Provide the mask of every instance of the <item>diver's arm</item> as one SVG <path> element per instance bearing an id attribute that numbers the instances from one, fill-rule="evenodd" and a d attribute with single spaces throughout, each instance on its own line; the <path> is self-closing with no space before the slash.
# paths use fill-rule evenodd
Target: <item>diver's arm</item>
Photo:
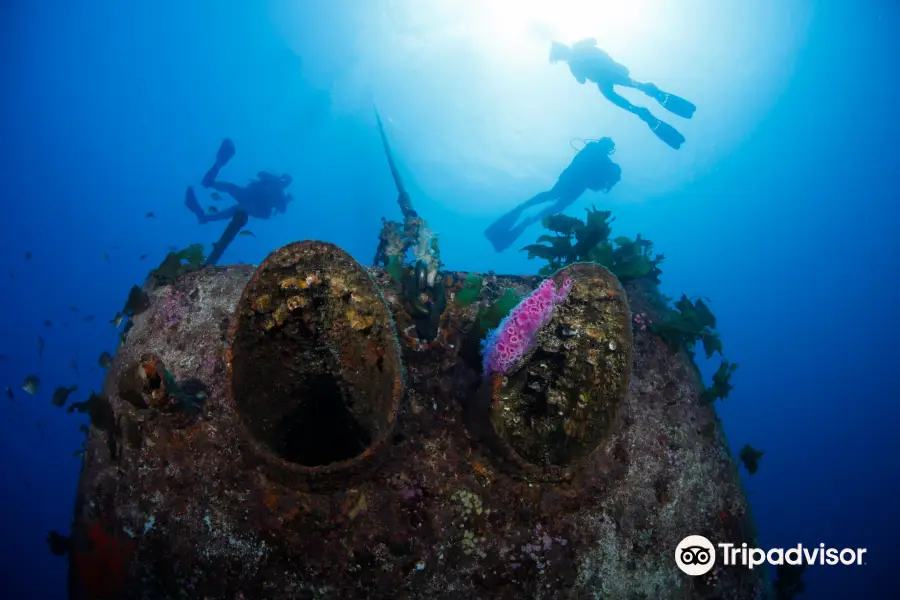
<path id="1" fill-rule="evenodd" d="M 569 65 L 570 71 L 577 82 L 581 84 L 585 84 L 587 80 L 585 75 L 579 70 L 571 63 Z"/>

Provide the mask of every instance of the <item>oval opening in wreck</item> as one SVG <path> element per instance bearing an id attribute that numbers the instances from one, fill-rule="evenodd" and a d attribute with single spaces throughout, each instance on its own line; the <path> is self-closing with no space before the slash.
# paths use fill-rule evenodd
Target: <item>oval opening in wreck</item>
<path id="1" fill-rule="evenodd" d="M 228 366 L 230 396 L 244 424 L 264 450 L 302 469 L 332 470 L 353 464 L 371 454 L 391 432 L 402 392 L 402 366 L 392 317 L 378 289 L 364 268 L 340 248 L 323 242 L 307 241 L 294 243 L 276 250 L 263 261 L 244 290 L 232 322 Z"/>
<path id="2" fill-rule="evenodd" d="M 632 336 L 629 307 L 621 284 L 607 269 L 595 264 L 580 263 L 568 267 L 552 276 L 560 285 L 565 278 L 573 279 L 573 286 L 565 301 L 557 307 L 551 322 L 539 330 L 532 348 L 521 363 L 504 376 L 496 376 L 487 382 L 491 399 L 491 426 L 504 451 L 528 471 L 540 470 L 551 476 L 562 474 L 593 452 L 610 434 L 627 391 L 632 367 Z"/>

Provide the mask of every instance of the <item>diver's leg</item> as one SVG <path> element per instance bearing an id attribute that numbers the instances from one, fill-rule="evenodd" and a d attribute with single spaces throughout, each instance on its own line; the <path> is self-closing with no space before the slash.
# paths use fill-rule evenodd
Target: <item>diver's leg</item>
<path id="1" fill-rule="evenodd" d="M 213 184 L 218 176 L 220 169 L 227 164 L 230 159 L 234 156 L 235 148 L 233 141 L 226 137 L 221 143 L 216 155 L 216 159 L 213 165 L 204 176 L 201 182 L 204 187 L 213 187 Z"/>
<path id="2" fill-rule="evenodd" d="M 584 190 L 580 190 L 570 189 L 561 195 L 554 203 L 537 214 L 523 221 L 523 225 L 528 226 L 535 223 L 542 222 L 545 218 L 559 214 L 564 211 L 581 196 Z"/>
<path id="3" fill-rule="evenodd" d="M 528 208 L 547 202 L 555 200 L 559 194 L 553 189 L 542 192 L 534 196 L 517 207 L 519 210 Z"/>
<path id="4" fill-rule="evenodd" d="M 519 205 L 495 221 L 485 230 L 484 234 L 491 243 L 496 252 L 501 252 L 508 248 L 521 234 L 528 225 L 516 225 L 525 209 L 535 205 L 555 199 L 558 194 L 553 190 L 540 193 Z"/>
<path id="5" fill-rule="evenodd" d="M 231 218 L 240 210 L 240 205 L 235 205 L 216 213 L 206 214 L 201 222 L 212 222 L 232 219 Z"/>
<path id="6" fill-rule="evenodd" d="M 233 183 L 218 181 L 213 181 L 207 186 L 217 191 L 228 194 L 236 201 L 241 204 L 245 194 L 245 190 L 243 187 Z"/>
<path id="7" fill-rule="evenodd" d="M 616 92 L 612 83 L 598 83 L 598 89 L 605 98 L 615 105 L 623 109 L 636 115 L 643 120 L 652 117 L 649 111 L 645 108 L 636 106 Z M 620 85 L 620 82 L 615 83 Z"/>
<path id="8" fill-rule="evenodd" d="M 213 186 L 221 168 L 225 166 L 234 155 L 235 151 L 235 147 L 233 141 L 226 138 L 221 143 L 216 155 L 215 161 L 213 165 L 204 176 L 201 182 L 204 187 L 213 187 Z"/>
<path id="9" fill-rule="evenodd" d="M 519 236 L 524 229 L 521 225 L 515 226 L 526 209 L 539 204 L 554 200 L 559 196 L 557 185 L 553 189 L 540 193 L 520 204 L 510 211 L 499 218 L 488 227 L 484 233 L 497 252 L 502 252 Z"/>
<path id="10" fill-rule="evenodd" d="M 197 199 L 193 189 L 189 186 L 186 191 L 184 204 L 197 218 L 201 224 L 205 222 L 205 214 Z"/>
<path id="11" fill-rule="evenodd" d="M 696 110 L 696 106 L 689 101 L 679 96 L 664 91 L 658 88 L 655 84 L 647 82 L 640 82 L 629 79 L 628 82 L 623 82 L 621 85 L 637 89 L 656 101 L 663 107 L 670 112 L 686 119 L 691 119 Z"/>
<path id="12" fill-rule="evenodd" d="M 213 187 L 219 174 L 220 168 L 219 164 L 214 164 L 206 173 L 201 181 L 201 185 L 206 188 Z"/>
<path id="13" fill-rule="evenodd" d="M 523 234 L 525 230 L 534 224 L 540 223 L 546 218 L 561 213 L 579 197 L 581 192 L 568 191 L 562 195 L 558 195 L 554 203 L 537 214 L 524 219 L 517 225 L 509 230 L 504 239 L 505 244 L 504 249 L 510 245 Z M 503 251 L 498 248 L 498 252 Z"/>
<path id="14" fill-rule="evenodd" d="M 510 231 L 518 221 L 524 210 L 532 206 L 555 199 L 558 195 L 552 190 L 540 193 L 528 200 L 518 205 L 513 209 L 506 213 L 491 224 L 484 232 L 486 237 L 493 242 L 495 240 L 502 240 Z"/>
<path id="15" fill-rule="evenodd" d="M 667 123 L 655 117 L 648 109 L 634 105 L 614 91 L 613 84 L 598 84 L 598 87 L 603 95 L 612 103 L 634 114 L 644 122 L 645 122 L 654 134 L 668 145 L 674 149 L 679 149 L 686 139 L 673 127 Z M 621 82 L 616 82 L 617 86 Z"/>

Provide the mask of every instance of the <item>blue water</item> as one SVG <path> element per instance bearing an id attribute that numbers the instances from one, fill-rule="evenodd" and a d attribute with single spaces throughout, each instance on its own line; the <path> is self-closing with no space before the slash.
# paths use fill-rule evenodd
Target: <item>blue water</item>
<path id="1" fill-rule="evenodd" d="M 310 237 L 336 242 L 364 263 L 371 263 L 381 217 L 400 219 L 371 108 L 378 101 L 419 211 L 439 234 L 447 268 L 531 273 L 541 266 L 513 250 L 495 256 L 480 233 L 491 220 L 551 183 L 572 154 L 565 140 L 614 133 L 624 174 L 621 185 L 608 195 L 588 195 L 568 212 L 576 216 L 591 203 L 614 211 L 616 234 L 644 234 L 665 254 L 663 291 L 711 297 L 727 355 L 739 364 L 731 396 L 717 406 L 735 453 L 746 442 L 766 451 L 758 475 L 746 479 L 763 546 L 818 545 L 868 548 L 865 567 L 810 567 L 805 598 L 888 598 L 900 524 L 897 508 L 899 395 L 896 390 L 898 211 L 897 95 L 898 9 L 891 2 L 819 3 L 802 2 L 716 3 L 717 16 L 675 11 L 674 23 L 693 18 L 699 31 L 714 32 L 728 10 L 739 11 L 754 55 L 702 45 L 702 39 L 665 30 L 697 63 L 646 75 L 699 103 L 695 121 L 681 127 L 688 140 L 682 151 L 668 150 L 631 116 L 615 109 L 544 60 L 509 65 L 471 51 L 437 58 L 415 78 L 376 70 L 396 63 L 362 57 L 356 30 L 379 20 L 381 2 L 76 2 L 7 0 L 0 9 L 2 198 L 0 295 L 0 384 L 14 388 L 16 400 L 0 399 L 2 586 L 12 598 L 64 598 L 65 560 L 51 556 L 44 539 L 50 528 L 67 533 L 80 461 L 71 455 L 81 444 L 80 419 L 50 405 L 56 386 L 78 384 L 77 400 L 102 384 L 99 352 L 116 348 L 117 334 L 108 322 L 169 247 L 217 240 L 223 224 L 199 225 L 181 204 L 185 185 L 197 185 L 222 137 L 235 139 L 238 154 L 222 175 L 241 183 L 263 168 L 292 173 L 294 201 L 286 215 L 249 225 L 257 237 L 238 237 L 222 261 L 257 263 L 280 244 Z M 590 122 L 560 125 L 560 110 L 541 111 L 564 96 L 597 116 Z M 627 52 L 623 41 L 617 60 L 649 64 L 666 49 L 648 43 Z M 501 79 L 533 77 L 554 82 L 538 95 Z M 30 398 L 18 387 L 29 372 L 41 376 L 42 391 Z M 538 115 L 518 132 L 507 106 Z M 797 27 L 788 55 L 764 57 Z M 406 30 L 426 40 L 434 23 L 426 19 Z M 427 66 L 427 44 L 410 50 Z M 37 357 L 37 335 L 47 340 L 43 360 Z M 500 82 L 488 94 L 471 82 Z M 489 58 L 496 71 L 472 73 Z M 532 228 L 521 240 L 529 244 L 540 232 Z"/>

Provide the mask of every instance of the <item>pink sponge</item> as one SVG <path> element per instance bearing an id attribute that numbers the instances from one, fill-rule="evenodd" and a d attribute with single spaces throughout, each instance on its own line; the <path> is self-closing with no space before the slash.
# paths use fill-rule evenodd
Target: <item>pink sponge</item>
<path id="1" fill-rule="evenodd" d="M 556 306 L 565 300 L 572 286 L 572 280 L 567 278 L 558 291 L 552 279 L 545 279 L 535 291 L 521 301 L 501 322 L 498 327 L 490 332 L 482 344 L 484 376 L 489 376 L 494 373 L 505 373 L 522 358 L 534 342 L 538 330 L 550 321 Z"/>

